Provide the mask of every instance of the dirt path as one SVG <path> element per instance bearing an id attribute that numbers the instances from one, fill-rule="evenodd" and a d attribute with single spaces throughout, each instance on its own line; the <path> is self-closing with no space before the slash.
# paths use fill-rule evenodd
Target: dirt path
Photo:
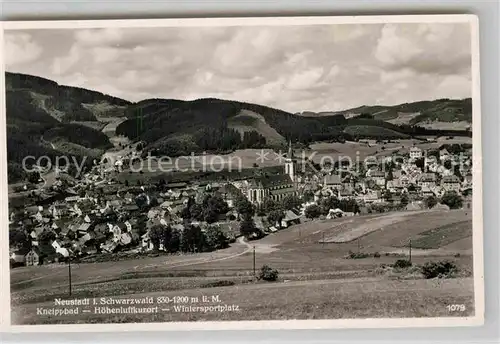
<path id="1" fill-rule="evenodd" d="M 246 248 L 244 251 L 227 256 L 216 258 L 212 255 L 205 257 L 200 257 L 196 258 L 183 262 L 174 262 L 166 261 L 162 263 L 154 264 L 148 264 L 143 266 L 139 265 L 135 266 L 134 269 L 135 271 L 149 268 L 163 266 L 175 268 L 179 267 L 183 267 L 197 265 L 207 263 L 211 263 L 236 258 L 245 254 L 251 251 L 253 247 L 245 241 L 243 237 L 239 237 L 237 241 L 238 245 L 242 245 Z"/>

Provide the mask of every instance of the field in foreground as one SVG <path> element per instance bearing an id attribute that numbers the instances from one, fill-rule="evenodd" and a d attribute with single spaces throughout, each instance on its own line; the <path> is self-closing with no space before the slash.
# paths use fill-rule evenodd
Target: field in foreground
<path id="1" fill-rule="evenodd" d="M 188 302 L 186 306 L 203 306 L 226 305 L 231 307 L 232 311 L 185 312 L 176 310 L 175 305 L 160 305 L 157 313 L 147 314 L 96 315 L 81 312 L 77 315 L 60 318 L 40 317 L 36 315 L 36 307 L 51 307 L 51 302 L 23 307 L 14 311 L 13 321 L 27 324 L 34 323 L 103 323 L 187 321 L 232 320 L 270 320 L 362 318 L 425 317 L 454 316 L 469 316 L 473 314 L 473 278 L 438 280 L 388 280 L 373 278 L 372 279 L 326 280 L 319 280 L 311 282 L 299 282 L 255 284 L 247 284 L 243 286 L 188 290 L 181 292 L 162 292 L 134 295 L 134 298 L 150 296 L 155 300 L 159 298 L 181 296 L 190 298 L 196 298 L 198 302 Z M 446 306 L 454 304 L 465 304 L 465 310 L 450 312 Z M 220 302 L 201 302 L 204 295 L 209 298 L 217 297 Z"/>
<path id="2" fill-rule="evenodd" d="M 340 219 L 308 222 L 285 229 L 258 241 L 248 243 L 240 239 L 228 249 L 215 252 L 180 256 L 163 256 L 113 262 L 79 264 L 74 266 L 72 276 L 73 284 L 71 298 L 136 298 L 142 296 L 186 296 L 190 300 L 188 305 L 197 306 L 196 297 L 220 295 L 221 304 L 238 305 L 240 312 L 176 312 L 171 303 L 168 310 L 152 314 L 93 315 L 86 313 L 62 318 L 36 315 L 36 307 L 49 307 L 56 298 L 68 299 L 68 269 L 64 265 L 20 268 L 11 270 L 11 297 L 14 323 L 106 322 L 196 320 L 313 319 L 319 318 L 461 316 L 473 314 L 472 245 L 472 225 L 470 212 L 460 210 L 392 213 Z M 412 250 L 412 262 L 417 266 L 430 261 L 451 260 L 460 268 L 459 278 L 427 280 L 415 273 L 399 274 L 381 272 L 380 265 L 394 263 L 397 259 L 408 258 L 407 239 L 412 239 L 419 248 Z M 281 273 L 277 282 L 255 281 L 253 277 L 254 248 L 256 270 L 266 263 Z M 464 304 L 466 309 L 462 312 L 448 313 L 447 304 Z M 365 259 L 345 259 L 348 253 L 357 251 L 368 254 Z M 338 242 L 329 242 L 330 238 L 349 238 Z M 376 251 L 381 255 L 377 258 L 373 256 Z M 389 217 L 394 224 L 386 223 Z"/>

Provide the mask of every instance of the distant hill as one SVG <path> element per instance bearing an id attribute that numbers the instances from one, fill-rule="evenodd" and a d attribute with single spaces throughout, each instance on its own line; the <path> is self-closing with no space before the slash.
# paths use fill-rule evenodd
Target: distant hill
<path id="1" fill-rule="evenodd" d="M 91 152 L 95 156 L 101 151 L 111 146 L 108 137 L 98 130 L 92 128 L 102 127 L 99 121 L 105 118 L 124 116 L 124 111 L 131 103 L 125 100 L 81 88 L 60 85 L 53 81 L 40 77 L 23 74 L 5 72 L 6 91 L 7 142 L 9 169 L 9 180 L 13 181 L 24 177 L 20 165 L 24 157 L 30 155 L 37 157 L 45 155 L 51 157 L 62 155 L 68 155 L 83 156 L 84 152 Z"/>
<path id="2" fill-rule="evenodd" d="M 107 95 L 102 93 L 81 88 L 61 85 L 51 80 L 35 76 L 24 74 L 6 72 L 5 76 L 6 80 L 6 90 L 11 92 L 11 97 L 16 96 L 24 98 L 29 97 L 31 103 L 39 109 L 45 112 L 59 121 L 63 122 L 82 121 L 96 121 L 100 117 L 105 117 L 110 114 L 114 116 L 118 115 L 121 109 L 121 116 L 126 107 L 132 103 L 125 100 Z"/>
<path id="3" fill-rule="evenodd" d="M 424 135 L 470 136 L 471 132 L 467 130 L 450 130 L 446 128 L 431 128 L 437 123 L 471 123 L 471 99 L 453 100 L 444 99 L 391 106 L 367 106 L 335 112 L 293 114 L 282 110 L 258 104 L 211 98 L 205 98 L 187 101 L 175 99 L 147 99 L 135 103 L 90 90 L 60 85 L 53 81 L 35 76 L 6 72 L 6 93 L 9 179 L 15 180 L 23 177 L 19 167 L 23 158 L 28 155 L 38 156 L 45 155 L 52 157 L 63 154 L 68 155 L 97 157 L 111 146 L 109 136 L 120 135 L 127 136 L 130 140 L 144 142 L 143 154 L 176 156 L 202 152 L 222 153 L 247 148 L 264 148 L 271 147 L 283 149 L 288 141 L 304 144 L 320 141 L 342 142 L 346 140 L 369 139 L 394 139 Z M 427 123 L 433 124 L 425 129 Z"/>
<path id="4" fill-rule="evenodd" d="M 170 99 L 148 99 L 129 106 L 125 112 L 129 119 L 118 126 L 116 132 L 133 140 L 139 140 L 147 142 L 146 151 L 151 150 L 158 154 L 174 154 L 173 146 L 179 146 L 183 154 L 187 142 L 193 143 L 188 146 L 196 152 L 203 151 L 216 151 L 220 152 L 243 148 L 257 148 L 267 146 L 283 145 L 289 140 L 296 142 L 306 142 L 320 141 L 325 139 L 336 140 L 343 139 L 342 125 L 347 123 L 343 116 L 333 116 L 319 119 L 302 117 L 280 110 L 261 105 L 221 99 L 206 98 L 189 101 Z"/>
<path id="5" fill-rule="evenodd" d="M 466 98 L 464 99 L 440 99 L 429 101 L 420 101 L 390 106 L 377 105 L 373 106 L 362 106 L 335 112 L 335 114 L 339 114 L 343 115 L 347 118 L 355 117 L 362 114 L 367 114 L 372 115 L 374 119 L 381 120 L 394 124 L 401 125 L 416 125 L 431 129 L 464 129 L 471 126 L 472 118 L 472 98 Z M 327 112 L 322 112 L 316 113 L 308 111 L 300 113 L 302 116 L 313 117 L 321 117 L 331 115 Z"/>

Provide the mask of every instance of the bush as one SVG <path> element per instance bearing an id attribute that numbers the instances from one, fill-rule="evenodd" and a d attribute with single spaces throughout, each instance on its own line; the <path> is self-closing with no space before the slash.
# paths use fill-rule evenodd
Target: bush
<path id="1" fill-rule="evenodd" d="M 265 266 L 262 266 L 259 276 L 259 279 L 267 281 L 276 281 L 278 278 L 279 273 L 278 272 L 276 269 L 273 269 L 267 265 L 263 265 Z"/>
<path id="2" fill-rule="evenodd" d="M 381 256 L 382 255 L 378 252 L 376 252 L 372 255 L 376 258 L 380 258 Z"/>
<path id="3" fill-rule="evenodd" d="M 439 262 L 429 262 L 423 265 L 421 269 L 421 273 L 423 274 L 426 279 L 434 278 L 438 277 L 439 278 L 449 278 L 453 276 L 458 270 L 456 264 L 450 261 L 441 261 Z"/>
<path id="4" fill-rule="evenodd" d="M 398 268 L 402 269 L 407 268 L 412 266 L 412 262 L 406 259 L 398 259 L 393 265 L 394 268 Z"/>
<path id="5" fill-rule="evenodd" d="M 370 254 L 366 253 L 358 252 L 349 251 L 348 255 L 347 255 L 346 259 L 361 259 L 370 257 Z"/>
<path id="6" fill-rule="evenodd" d="M 211 288 L 218 287 L 231 286 L 235 285 L 235 281 L 221 280 L 220 281 L 212 282 L 207 283 L 200 286 L 202 288 Z"/>

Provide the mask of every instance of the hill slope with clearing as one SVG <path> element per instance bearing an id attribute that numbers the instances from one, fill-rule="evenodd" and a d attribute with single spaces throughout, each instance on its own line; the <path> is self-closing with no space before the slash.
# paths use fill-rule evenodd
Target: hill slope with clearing
<path id="1" fill-rule="evenodd" d="M 246 132 L 255 131 L 261 135 L 266 138 L 267 143 L 272 145 L 281 144 L 285 144 L 286 142 L 285 138 L 281 135 L 273 128 L 268 124 L 266 122 L 264 117 L 252 111 L 248 110 L 241 110 L 238 115 L 229 119 L 227 123 L 228 128 L 234 129 L 238 131 L 242 135 Z"/>

